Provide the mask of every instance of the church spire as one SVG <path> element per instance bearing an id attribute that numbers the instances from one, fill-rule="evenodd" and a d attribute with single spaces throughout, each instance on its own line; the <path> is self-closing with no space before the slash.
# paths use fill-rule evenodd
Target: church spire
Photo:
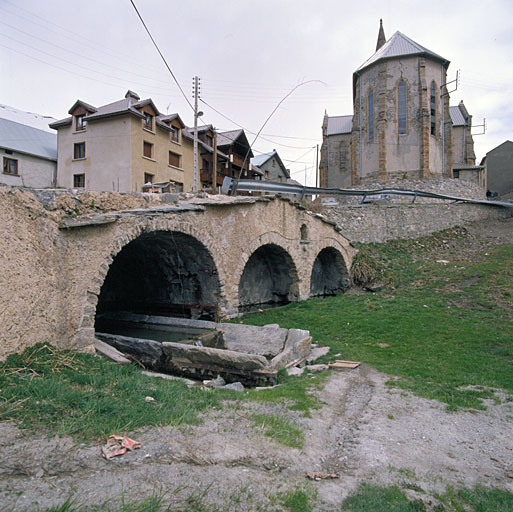
<path id="1" fill-rule="evenodd" d="M 376 51 L 378 51 L 386 42 L 385 34 L 384 32 L 382 19 L 380 19 L 380 25 L 377 43 L 376 47 Z"/>

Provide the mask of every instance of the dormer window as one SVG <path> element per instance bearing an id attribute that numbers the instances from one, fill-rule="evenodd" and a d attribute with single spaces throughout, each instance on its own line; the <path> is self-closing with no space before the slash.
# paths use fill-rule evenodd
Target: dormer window
<path id="1" fill-rule="evenodd" d="M 153 131 L 153 115 L 152 115 L 148 113 L 144 113 L 143 126 L 143 128 L 148 130 Z"/>
<path id="2" fill-rule="evenodd" d="M 76 131 L 81 131 L 85 130 L 87 125 L 87 121 L 85 119 L 85 114 L 80 114 L 82 115 L 78 115 L 75 117 L 76 125 Z"/>
<path id="3" fill-rule="evenodd" d="M 179 142 L 180 133 L 180 129 L 175 126 L 171 125 L 170 128 L 170 137 L 172 141 Z"/>

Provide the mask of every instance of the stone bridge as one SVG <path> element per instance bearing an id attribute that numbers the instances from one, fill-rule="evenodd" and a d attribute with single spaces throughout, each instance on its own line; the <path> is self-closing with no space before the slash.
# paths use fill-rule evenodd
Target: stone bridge
<path id="1" fill-rule="evenodd" d="M 18 226 L 17 240 L 4 232 L 2 246 L 8 247 L 0 286 L 9 293 L 3 295 L 0 319 L 5 328 L 0 336 L 0 357 L 34 343 L 47 340 L 61 347 L 86 348 L 93 345 L 96 318 L 102 313 L 123 310 L 146 314 L 157 314 L 217 320 L 222 317 L 232 317 L 244 311 L 343 292 L 349 284 L 349 271 L 355 251 L 347 239 L 339 233 L 333 223 L 285 199 L 260 197 L 229 198 L 220 196 L 97 214 L 61 215 L 44 208 L 26 192 L 4 192 L 0 200 L 9 199 L 0 212 L 8 233 L 10 224 Z"/>

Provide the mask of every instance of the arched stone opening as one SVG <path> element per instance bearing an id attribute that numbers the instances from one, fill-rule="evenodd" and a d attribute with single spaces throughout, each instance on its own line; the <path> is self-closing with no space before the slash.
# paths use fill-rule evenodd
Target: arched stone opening
<path id="1" fill-rule="evenodd" d="M 220 283 L 214 260 L 205 246 L 194 237 L 180 232 L 154 231 L 141 235 L 126 245 L 113 259 L 100 291 L 96 312 L 96 325 L 100 316 L 110 312 L 123 311 L 142 314 L 159 315 L 216 320 L 220 294 Z"/>
<path id="2" fill-rule="evenodd" d="M 297 271 L 291 256 L 282 248 L 274 244 L 267 244 L 258 248 L 251 256 L 245 265 L 239 285 L 239 312 L 250 311 L 263 306 L 271 307 L 286 304 L 292 301 L 297 301 L 299 296 Z"/>
<path id="3" fill-rule="evenodd" d="M 346 291 L 349 285 L 349 274 L 343 258 L 340 252 L 332 247 L 327 247 L 319 252 L 313 266 L 310 283 L 310 296 L 314 297 L 335 295 Z"/>

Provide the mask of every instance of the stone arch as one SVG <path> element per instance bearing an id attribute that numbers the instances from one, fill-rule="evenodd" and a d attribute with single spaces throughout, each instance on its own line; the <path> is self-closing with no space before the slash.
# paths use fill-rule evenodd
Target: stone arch
<path id="1" fill-rule="evenodd" d="M 96 310 L 96 318 L 114 311 L 126 311 L 145 314 L 162 314 L 166 315 L 209 319 L 213 320 L 217 318 L 221 292 L 218 271 L 210 251 L 198 240 L 189 234 L 176 230 L 149 230 L 141 233 L 122 247 L 112 259 L 99 292 Z"/>
<path id="2" fill-rule="evenodd" d="M 349 272 L 343 256 L 337 248 L 330 246 L 325 246 L 317 255 L 312 267 L 312 271 L 310 281 L 310 296 L 327 296 L 334 295 L 345 292 L 349 286 Z"/>
<path id="3" fill-rule="evenodd" d="M 239 283 L 238 292 L 239 311 L 248 311 L 260 306 L 275 306 L 299 300 L 299 281 L 297 268 L 289 252 L 279 245 L 274 243 L 267 243 L 258 247 L 246 261 Z"/>

